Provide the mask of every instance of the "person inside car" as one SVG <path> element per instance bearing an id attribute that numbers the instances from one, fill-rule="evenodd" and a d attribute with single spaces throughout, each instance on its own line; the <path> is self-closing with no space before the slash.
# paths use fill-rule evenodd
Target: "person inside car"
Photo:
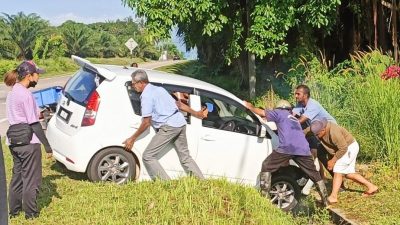
<path id="1" fill-rule="evenodd" d="M 287 100 L 279 100 L 276 105 L 274 110 L 264 110 L 254 107 L 251 103 L 244 101 L 245 107 L 261 117 L 265 117 L 267 121 L 275 122 L 278 130 L 279 144 L 277 148 L 273 150 L 271 154 L 263 161 L 260 176 L 260 186 L 261 192 L 264 196 L 269 198 L 269 194 L 271 187 L 271 174 L 279 169 L 280 167 L 288 165 L 290 159 L 294 160 L 300 168 L 313 182 L 317 184 L 317 188 L 323 203 L 326 207 L 328 205 L 327 196 L 327 190 L 325 184 L 315 166 L 313 158 L 310 151 L 309 145 L 302 130 L 301 126 L 297 118 L 292 115 L 292 106 Z"/>

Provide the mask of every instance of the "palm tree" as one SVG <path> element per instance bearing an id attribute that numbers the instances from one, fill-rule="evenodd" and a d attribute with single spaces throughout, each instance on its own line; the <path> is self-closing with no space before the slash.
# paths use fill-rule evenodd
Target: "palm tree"
<path id="1" fill-rule="evenodd" d="M 19 50 L 19 57 L 24 58 L 31 52 L 34 45 L 37 37 L 43 34 L 45 30 L 49 27 L 49 23 L 36 14 L 32 13 L 26 16 L 23 12 L 20 12 L 15 15 L 11 15 L 3 13 L 4 17 L 0 17 L 1 22 L 0 25 L 0 31 L 1 29 L 0 37 L 15 44 L 17 49 Z"/>
<path id="2" fill-rule="evenodd" d="M 84 56 L 87 55 L 90 50 L 91 46 L 91 35 L 92 37 L 91 31 L 86 25 L 78 23 L 76 23 L 72 21 L 68 21 L 61 25 L 62 29 L 62 34 L 63 38 L 68 50 L 68 53 L 80 56 Z"/>

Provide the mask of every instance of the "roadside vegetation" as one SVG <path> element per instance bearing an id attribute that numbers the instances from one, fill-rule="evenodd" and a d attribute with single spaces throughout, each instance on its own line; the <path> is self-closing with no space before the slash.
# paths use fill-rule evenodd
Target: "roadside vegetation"
<path id="1" fill-rule="evenodd" d="M 360 151 L 358 159 L 358 170 L 380 188 L 379 193 L 368 198 L 361 197 L 362 190 L 360 186 L 352 182 L 345 182 L 350 190 L 340 193 L 338 204 L 334 206 L 342 209 L 349 217 L 366 224 L 399 224 L 398 210 L 400 212 L 400 143 L 400 116 L 400 102 L 398 98 L 400 94 L 400 73 L 394 72 L 393 78 L 386 80 L 380 77 L 390 65 L 396 65 L 393 59 L 377 50 L 368 52 L 359 52 L 347 60 L 332 68 L 320 57 L 303 58 L 295 63 L 287 73 L 281 73 L 277 82 L 282 84 L 272 86 L 268 84 L 258 90 L 259 95 L 252 100 L 259 107 L 273 108 L 273 102 L 279 99 L 287 99 L 294 103 L 292 92 L 296 85 L 303 83 L 309 85 L 311 89 L 311 96 L 316 99 L 337 119 L 338 123 L 347 128 L 355 137 L 360 145 Z M 195 62 L 189 62 L 185 65 L 174 65 L 159 69 L 180 74 L 189 74 L 193 77 L 200 79 L 207 76 L 207 71 L 201 70 L 202 66 Z M 208 79 L 208 82 L 221 86 L 239 96 L 243 94 L 229 76 L 224 79 Z M 290 90 L 279 90 L 285 86 Z M 257 78 L 263 80 L 262 75 Z"/>

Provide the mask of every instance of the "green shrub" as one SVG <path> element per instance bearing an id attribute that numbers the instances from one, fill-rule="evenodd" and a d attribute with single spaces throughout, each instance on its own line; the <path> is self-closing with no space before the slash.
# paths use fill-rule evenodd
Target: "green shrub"
<path id="1" fill-rule="evenodd" d="M 0 60 L 0 75 L 1 79 L 0 82 L 3 82 L 4 76 L 5 73 L 16 68 L 18 64 L 18 62 L 13 60 Z"/>
<path id="2" fill-rule="evenodd" d="M 383 81 L 380 76 L 386 67 L 393 64 L 394 60 L 378 51 L 372 51 L 370 52 L 360 52 L 353 56 L 351 60 L 346 61 L 340 64 L 335 68 L 329 71 L 326 65 L 315 58 L 309 62 L 303 61 L 296 67 L 290 71 L 287 77 L 288 81 L 294 86 L 301 83 L 307 84 L 311 90 L 311 97 L 319 101 L 337 120 L 339 124 L 345 127 L 354 134 L 361 147 L 360 156 L 366 159 L 385 161 L 394 166 L 400 166 L 400 117 L 398 116 L 400 112 L 400 102 L 397 97 L 400 96 L 400 79 Z"/>

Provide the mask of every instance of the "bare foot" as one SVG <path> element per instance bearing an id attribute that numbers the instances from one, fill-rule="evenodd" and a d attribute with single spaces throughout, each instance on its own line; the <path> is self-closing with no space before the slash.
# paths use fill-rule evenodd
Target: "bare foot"
<path id="1" fill-rule="evenodd" d="M 379 189 L 377 186 L 374 185 L 371 187 L 361 195 L 365 197 L 371 196 L 377 193 L 378 193 Z"/>
<path id="2" fill-rule="evenodd" d="M 374 185 L 371 186 L 373 187 L 371 187 L 365 192 L 370 193 L 374 193 L 378 191 L 378 187 Z"/>
<path id="3" fill-rule="evenodd" d="M 332 205 L 330 204 L 334 204 L 338 202 L 337 198 L 334 198 L 330 196 L 327 198 L 329 204 Z"/>

